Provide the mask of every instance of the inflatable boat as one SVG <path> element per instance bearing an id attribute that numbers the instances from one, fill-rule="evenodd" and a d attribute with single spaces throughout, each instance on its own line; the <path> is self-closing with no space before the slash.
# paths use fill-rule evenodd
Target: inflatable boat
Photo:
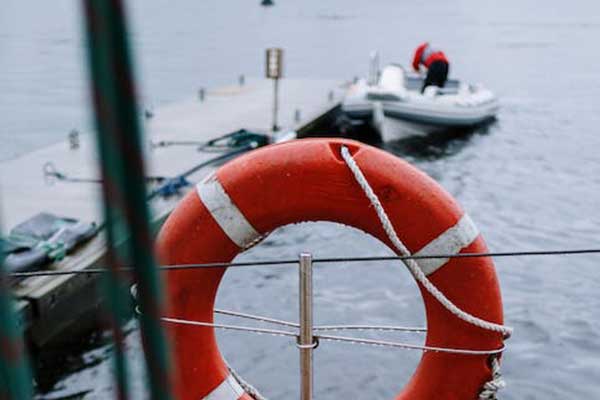
<path id="1" fill-rule="evenodd" d="M 467 84 L 453 79 L 447 81 L 445 87 L 428 86 L 423 93 L 421 92 L 424 76 L 406 71 L 399 65 L 393 64 L 385 67 L 377 79 L 366 80 L 362 79 L 351 85 L 342 103 L 342 110 L 349 118 L 371 120 L 381 133 L 384 140 L 391 140 L 403 134 L 426 134 L 447 129 L 471 127 L 493 119 L 499 107 L 497 98 L 491 91 L 480 85 Z M 390 129 L 390 119 L 397 122 L 392 124 Z"/>

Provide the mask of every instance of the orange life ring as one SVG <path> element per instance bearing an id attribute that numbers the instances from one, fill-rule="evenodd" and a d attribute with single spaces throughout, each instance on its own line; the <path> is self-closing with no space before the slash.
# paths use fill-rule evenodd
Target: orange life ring
<path id="1" fill-rule="evenodd" d="M 340 155 L 341 145 L 348 148 L 381 201 L 398 235 L 412 253 L 487 252 L 484 241 L 471 221 L 449 194 L 430 178 L 407 163 L 383 151 L 354 141 L 338 139 L 305 139 L 259 149 L 227 163 L 186 196 L 166 221 L 158 237 L 157 252 L 163 264 L 182 264 L 228 262 L 261 236 L 282 226 L 303 221 L 330 221 L 345 224 L 365 231 L 392 247 L 372 207 Z M 224 400 L 251 399 L 230 374 L 218 348 L 213 329 L 169 325 L 177 369 L 177 397 L 182 400 L 215 399 Z M 458 307 L 477 317 L 500 324 L 503 320 L 501 296 L 493 262 L 488 258 L 419 259 L 419 265 L 431 281 Z M 488 356 L 425 352 L 412 378 L 396 399 L 475 399 L 483 384 L 491 378 Z M 225 268 L 170 271 L 166 276 L 169 300 L 169 317 L 212 322 L 215 297 Z M 462 349 L 495 349 L 502 347 L 503 335 L 476 327 L 454 316 L 419 285 L 424 301 L 428 327 L 426 345 Z"/>

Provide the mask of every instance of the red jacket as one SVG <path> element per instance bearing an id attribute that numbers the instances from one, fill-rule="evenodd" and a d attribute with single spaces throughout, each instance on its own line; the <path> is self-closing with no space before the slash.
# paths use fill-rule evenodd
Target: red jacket
<path id="1" fill-rule="evenodd" d="M 428 42 L 425 42 L 418 46 L 415 51 L 412 64 L 414 70 L 419 71 L 420 64 L 422 64 L 428 68 L 435 61 L 442 61 L 448 64 L 448 60 L 443 52 L 436 49 L 431 48 Z M 422 60 L 423 56 L 426 51 L 428 53 L 425 59 Z"/>

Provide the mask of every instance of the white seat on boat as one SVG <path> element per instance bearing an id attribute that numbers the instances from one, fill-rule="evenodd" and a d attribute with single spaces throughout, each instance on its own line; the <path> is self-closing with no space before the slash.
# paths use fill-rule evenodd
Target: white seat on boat
<path id="1" fill-rule="evenodd" d="M 379 84 L 381 88 L 396 92 L 397 91 L 405 92 L 405 77 L 404 70 L 400 67 L 396 65 L 388 65 L 383 69 Z"/>
<path id="2" fill-rule="evenodd" d="M 407 96 L 407 91 L 405 85 L 405 76 L 404 71 L 400 66 L 394 65 L 388 65 L 383 70 L 378 85 L 369 89 L 367 96 L 368 99 L 376 101 L 398 101 L 403 99 Z"/>

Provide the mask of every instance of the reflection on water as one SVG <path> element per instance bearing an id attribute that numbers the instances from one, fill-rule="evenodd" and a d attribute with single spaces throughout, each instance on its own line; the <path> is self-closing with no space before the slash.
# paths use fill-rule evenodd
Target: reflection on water
<path id="1" fill-rule="evenodd" d="M 489 134 L 491 127 L 496 121 L 494 120 L 477 127 L 448 129 L 444 131 L 437 132 L 421 136 L 410 136 L 392 141 L 381 143 L 381 148 L 391 152 L 401 157 L 405 157 L 409 159 L 416 159 L 433 161 L 440 158 L 453 156 L 464 149 L 469 143 L 474 135 L 485 135 Z"/>

